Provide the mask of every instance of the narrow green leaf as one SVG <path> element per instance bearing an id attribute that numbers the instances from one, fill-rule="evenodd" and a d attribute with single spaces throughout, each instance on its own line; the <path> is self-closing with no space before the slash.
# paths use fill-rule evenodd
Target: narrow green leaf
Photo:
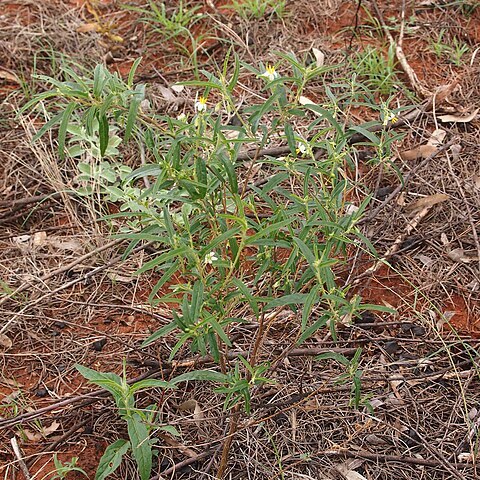
<path id="1" fill-rule="evenodd" d="M 96 99 L 100 98 L 104 83 L 105 79 L 105 71 L 103 65 L 99 64 L 96 65 L 94 72 L 93 94 Z"/>
<path id="2" fill-rule="evenodd" d="M 145 424 L 142 420 L 139 414 L 135 413 L 130 417 L 127 417 L 127 427 L 130 440 L 132 453 L 137 464 L 141 480 L 149 480 L 152 468 L 152 457 L 151 442 L 149 436 L 148 430 Z"/>
<path id="3" fill-rule="evenodd" d="M 52 128 L 61 121 L 63 115 L 63 111 L 53 117 L 39 129 L 32 139 L 32 143 L 36 142 L 39 138 L 43 136 L 46 132 Z"/>
<path id="4" fill-rule="evenodd" d="M 209 317 L 209 322 L 212 328 L 218 335 L 225 344 L 230 347 L 232 346 L 231 341 L 223 330 L 220 324 L 212 317 Z"/>
<path id="5" fill-rule="evenodd" d="M 67 130 L 71 115 L 77 106 L 77 102 L 72 102 L 67 105 L 64 111 L 61 120 L 58 135 L 58 151 L 60 159 L 64 160 L 65 154 L 65 143 Z"/>
<path id="6" fill-rule="evenodd" d="M 295 305 L 302 304 L 306 303 L 309 295 L 307 294 L 301 294 L 297 293 L 295 294 L 285 295 L 285 296 L 275 299 L 267 304 L 264 309 L 269 309 L 289 305 Z"/>
<path id="7" fill-rule="evenodd" d="M 156 388 L 160 388 L 164 389 L 171 388 L 175 388 L 169 382 L 161 380 L 155 379 L 146 379 L 137 382 L 130 386 L 130 392 L 133 393 L 143 389 Z"/>
<path id="8" fill-rule="evenodd" d="M 293 237 L 293 240 L 300 250 L 307 261 L 311 267 L 314 267 L 315 261 L 316 263 L 316 258 L 312 251 L 309 248 L 302 240 L 296 237 Z"/>
<path id="9" fill-rule="evenodd" d="M 133 95 L 130 105 L 126 123 L 124 139 L 126 143 L 129 139 L 133 130 L 137 116 L 139 107 L 145 95 L 145 85 L 139 85 Z"/>
<path id="10" fill-rule="evenodd" d="M 127 83 L 128 88 L 131 88 L 133 85 L 134 76 L 139 65 L 142 59 L 142 57 L 138 57 L 133 63 L 128 76 Z"/>
<path id="11" fill-rule="evenodd" d="M 107 115 L 103 115 L 98 118 L 99 124 L 99 131 L 100 149 L 100 153 L 101 157 L 103 157 L 108 147 L 109 139 L 109 127 L 108 120 L 106 116 Z"/>
<path id="12" fill-rule="evenodd" d="M 295 155 L 296 153 L 296 142 L 294 133 L 293 128 L 287 121 L 284 126 L 285 134 L 287 139 L 288 145 L 292 154 Z"/>
<path id="13" fill-rule="evenodd" d="M 197 370 L 180 375 L 171 380 L 170 383 L 174 384 L 180 383 L 186 381 L 209 381 L 221 383 L 225 383 L 228 378 L 225 374 L 218 372 L 207 370 Z"/>
<path id="14" fill-rule="evenodd" d="M 166 335 L 172 331 L 177 327 L 177 322 L 173 321 L 158 330 L 149 337 L 141 344 L 140 348 L 143 348 L 151 344 L 157 340 L 157 339 L 162 337 Z"/>
<path id="15" fill-rule="evenodd" d="M 302 313 L 302 320 L 301 327 L 302 333 L 306 329 L 310 315 L 314 305 L 318 299 L 319 295 L 318 294 L 320 289 L 320 285 L 315 285 L 309 293 L 305 302 L 304 307 Z"/>
<path id="16" fill-rule="evenodd" d="M 130 442 L 123 439 L 120 439 L 115 442 L 107 447 L 99 462 L 95 476 L 95 480 L 103 480 L 115 472 L 115 471 L 120 465 L 123 457 L 127 452 L 130 447 Z"/>

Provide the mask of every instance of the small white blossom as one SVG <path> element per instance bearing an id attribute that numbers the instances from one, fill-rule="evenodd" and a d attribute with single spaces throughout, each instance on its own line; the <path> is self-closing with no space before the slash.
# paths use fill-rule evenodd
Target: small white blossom
<path id="1" fill-rule="evenodd" d="M 177 116 L 177 120 L 181 121 L 179 122 L 184 122 L 184 124 L 187 120 L 187 117 L 185 113 L 181 113 L 181 114 Z"/>
<path id="2" fill-rule="evenodd" d="M 275 68 L 276 67 L 267 65 L 265 72 L 261 75 L 263 77 L 269 80 L 270 82 L 274 80 L 279 76 L 275 69 Z"/>
<path id="3" fill-rule="evenodd" d="M 298 155 L 299 153 L 303 155 L 307 153 L 307 148 L 304 143 L 300 143 L 300 141 L 297 145 L 297 149 L 296 150 Z"/>
<path id="4" fill-rule="evenodd" d="M 200 96 L 196 102 L 195 105 L 195 110 L 198 112 L 202 112 L 206 110 L 207 108 L 207 104 L 206 106 L 207 100 L 205 97 L 201 96 Z"/>
<path id="5" fill-rule="evenodd" d="M 218 258 L 215 252 L 212 251 L 207 254 L 206 255 L 204 261 L 205 264 L 214 264 L 212 263 L 218 260 Z"/>

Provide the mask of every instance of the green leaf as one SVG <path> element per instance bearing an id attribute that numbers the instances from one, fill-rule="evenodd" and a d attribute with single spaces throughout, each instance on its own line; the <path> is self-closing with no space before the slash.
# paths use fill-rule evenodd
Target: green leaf
<path id="1" fill-rule="evenodd" d="M 211 316 L 208 320 L 212 328 L 218 335 L 225 344 L 230 347 L 232 346 L 231 342 L 219 323 L 212 317 Z"/>
<path id="2" fill-rule="evenodd" d="M 130 392 L 133 393 L 143 389 L 156 388 L 161 388 L 165 389 L 170 388 L 175 388 L 168 382 L 163 380 L 153 379 L 142 380 L 137 382 L 130 386 Z"/>
<path id="3" fill-rule="evenodd" d="M 345 366 L 349 366 L 350 364 L 350 360 L 343 355 L 338 353 L 332 352 L 326 352 L 315 357 L 315 360 L 319 360 L 332 359 Z"/>
<path id="4" fill-rule="evenodd" d="M 209 381 L 221 383 L 225 383 L 228 379 L 227 375 L 218 372 L 207 370 L 197 370 L 180 375 L 171 380 L 170 383 L 175 385 L 182 382 L 187 381 Z"/>
<path id="5" fill-rule="evenodd" d="M 293 237 L 293 240 L 298 247 L 309 264 L 313 269 L 316 259 L 313 253 L 305 243 L 300 239 L 296 237 Z"/>
<path id="6" fill-rule="evenodd" d="M 292 126 L 288 123 L 286 122 L 284 126 L 285 134 L 287 139 L 288 145 L 292 154 L 296 155 L 296 144 L 294 132 Z"/>
<path id="7" fill-rule="evenodd" d="M 173 321 L 158 330 L 149 337 L 141 344 L 140 348 L 143 348 L 149 345 L 157 340 L 157 339 L 166 335 L 172 331 L 177 327 L 177 322 Z"/>
<path id="8" fill-rule="evenodd" d="M 141 480 L 149 480 L 152 468 L 152 452 L 148 429 L 138 413 L 134 413 L 131 417 L 127 417 L 127 427 L 130 440 L 132 453 L 137 464 Z"/>
<path id="9" fill-rule="evenodd" d="M 96 99 L 100 98 L 105 81 L 105 70 L 103 66 L 104 65 L 98 64 L 96 65 L 94 72 L 93 94 Z"/>
<path id="10" fill-rule="evenodd" d="M 306 329 L 311 312 L 314 305 L 318 299 L 318 294 L 320 289 L 320 285 L 315 285 L 309 293 L 306 299 L 302 313 L 302 320 L 301 327 L 302 333 Z"/>
<path id="11" fill-rule="evenodd" d="M 127 85 L 130 89 L 133 85 L 134 76 L 139 65 L 142 59 L 142 57 L 138 57 L 133 63 L 128 76 L 127 83 Z"/>
<path id="12" fill-rule="evenodd" d="M 100 149 L 100 153 L 101 157 L 103 157 L 108 147 L 109 139 L 109 127 L 108 120 L 106 116 L 107 115 L 103 115 L 98 118 L 99 124 L 99 131 Z"/>
<path id="13" fill-rule="evenodd" d="M 130 442 L 123 439 L 120 439 L 115 442 L 107 447 L 99 462 L 95 476 L 95 480 L 103 480 L 113 473 L 120 465 L 123 457 L 130 447 Z"/>
<path id="14" fill-rule="evenodd" d="M 194 285 L 192 293 L 191 306 L 191 320 L 194 324 L 200 317 L 203 306 L 204 300 L 204 286 L 201 281 L 197 281 Z"/>
<path id="15" fill-rule="evenodd" d="M 177 429 L 173 426 L 169 425 L 166 425 L 158 427 L 158 430 L 164 431 L 171 434 L 172 435 L 176 436 L 180 436 L 180 434 Z"/>
<path id="16" fill-rule="evenodd" d="M 70 102 L 67 106 L 63 112 L 60 124 L 58 135 L 58 151 L 60 159 L 64 160 L 65 154 L 65 143 L 67 130 L 70 118 L 73 112 L 77 106 L 77 102 Z"/>
<path id="17" fill-rule="evenodd" d="M 139 107 L 141 103 L 144 98 L 145 92 L 145 85 L 139 85 L 133 95 L 130 105 L 126 123 L 124 139 L 126 143 L 129 139 L 133 130 L 134 125 L 137 117 Z"/>
<path id="18" fill-rule="evenodd" d="M 270 233 L 277 232 L 282 228 L 292 223 L 296 219 L 293 217 L 286 220 L 280 221 L 270 225 L 251 236 L 246 239 L 245 245 L 253 244 L 257 240 L 261 238 L 269 235 Z"/>
<path id="19" fill-rule="evenodd" d="M 63 115 L 63 111 L 53 117 L 39 129 L 37 133 L 33 136 L 32 141 L 32 143 L 36 142 L 40 137 L 54 126 L 61 121 Z"/>
<path id="20" fill-rule="evenodd" d="M 84 366 L 76 364 L 75 367 L 79 372 L 83 376 L 92 383 L 96 384 L 111 393 L 114 398 L 117 405 L 124 401 L 124 392 L 122 386 L 122 379 L 117 375 L 111 372 L 105 373 L 96 371 Z"/>
<path id="21" fill-rule="evenodd" d="M 183 246 L 160 255 L 154 259 L 148 262 L 135 272 L 137 275 L 154 268 L 155 267 L 162 264 L 175 257 L 179 257 L 189 251 L 189 247 Z"/>
<path id="22" fill-rule="evenodd" d="M 297 294 L 286 295 L 282 297 L 275 299 L 267 304 L 264 309 L 269 309 L 278 307 L 282 306 L 291 305 L 303 304 L 307 302 L 309 294 L 303 294 L 295 293 Z"/>

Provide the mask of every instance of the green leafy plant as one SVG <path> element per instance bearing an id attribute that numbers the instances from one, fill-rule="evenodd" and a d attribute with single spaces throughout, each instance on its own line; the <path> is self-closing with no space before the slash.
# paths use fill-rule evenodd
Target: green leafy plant
<path id="1" fill-rule="evenodd" d="M 76 369 L 89 381 L 107 390 L 114 398 L 120 417 L 126 422 L 129 440 L 120 439 L 108 446 L 100 460 L 94 480 L 103 480 L 113 473 L 120 466 L 123 456 L 130 451 L 136 461 L 140 478 L 146 480 L 150 479 L 154 454 L 152 447 L 155 443 L 155 439 L 151 439 L 152 431 L 165 431 L 174 435 L 178 435 L 177 429 L 170 425 L 156 425 L 156 405 L 151 405 L 142 409 L 136 407 L 135 394 L 142 390 L 155 388 L 168 389 L 183 381 L 195 380 L 226 381 L 225 375 L 216 372 L 204 371 L 191 372 L 177 377 L 170 382 L 154 379 L 145 379 L 129 385 L 127 381 L 124 362 L 123 376 L 121 377 L 113 373 L 102 373 L 77 364 Z"/>
<path id="2" fill-rule="evenodd" d="M 88 474 L 81 468 L 76 466 L 78 459 L 77 457 L 72 457 L 70 461 L 63 463 L 60 459 L 59 461 L 58 457 L 55 453 L 53 459 L 55 468 L 55 472 L 53 476 L 48 475 L 49 480 L 61 480 L 66 479 L 68 474 L 71 472 L 75 472 L 79 473 L 88 478 Z"/>
<path id="3" fill-rule="evenodd" d="M 121 213 L 109 215 L 118 225 L 117 235 L 130 241 L 125 257 L 141 242 L 153 242 L 157 252 L 136 273 L 156 272 L 158 280 L 149 297 L 151 304 L 166 303 L 172 306 L 172 321 L 160 328 L 144 341 L 142 348 L 153 348 L 159 338 L 175 339 L 170 352 L 170 361 L 186 348 L 204 355 L 208 354 L 225 369 L 223 374 L 206 373 L 169 381 L 145 381 L 129 386 L 125 377 L 78 367 L 87 379 L 111 391 L 120 414 L 127 424 L 129 440 L 118 440 L 106 450 L 96 480 L 106 478 L 127 452 L 132 452 L 143 480 L 151 470 L 153 450 L 152 430 L 169 426 L 155 426 L 154 409 L 141 410 L 136 407 L 134 393 L 143 388 L 172 388 L 180 379 L 220 381 L 226 409 L 241 406 L 250 413 L 252 391 L 268 382 L 269 365 L 258 360 L 258 352 L 268 330 L 268 322 L 281 311 L 290 311 L 296 320 L 292 332 L 292 343 L 301 344 L 321 329 L 329 328 L 334 339 L 337 324 L 366 310 L 392 311 L 384 307 L 365 304 L 338 280 L 338 270 L 347 263 L 351 251 L 357 249 L 375 254 L 374 248 L 357 226 L 369 203 L 370 196 L 354 205 L 349 196 L 352 185 L 348 172 L 354 165 L 351 137 L 361 135 L 364 144 L 375 150 L 377 161 L 385 161 L 397 136 L 385 127 L 395 116 L 386 103 L 379 106 L 370 88 L 353 79 L 333 84 L 325 78 L 334 67 L 307 65 L 293 54 L 278 53 L 278 64 L 254 66 L 241 63 L 236 55 L 229 51 L 219 72 L 200 71 L 203 78 L 182 83 L 198 92 L 194 110 L 189 117 L 174 118 L 142 111 L 145 85 L 133 86 L 136 61 L 126 82 L 99 65 L 90 79 L 65 68 L 65 82 L 40 76 L 54 88 L 35 97 L 22 110 L 34 109 L 41 101 L 49 116 L 35 138 L 57 127 L 59 156 L 69 155 L 79 161 L 79 194 L 97 193 L 104 201 L 117 201 Z M 232 345 L 231 332 L 239 322 L 258 322 L 252 352 L 248 358 L 241 357 L 230 368 L 228 352 Z M 258 103 L 239 108 L 236 89 L 243 70 L 256 75 L 262 97 Z M 145 145 L 147 162 L 139 167 L 126 167 L 121 160 L 122 144 L 135 139 Z M 348 111 L 357 105 L 367 105 L 378 112 L 379 119 L 363 125 L 350 125 Z M 321 104 L 302 101 L 305 88 L 312 81 L 324 82 L 325 101 Z M 348 378 L 357 389 L 361 379 L 350 362 Z M 268 149 L 271 144 L 283 145 L 280 155 Z M 255 170 L 261 170 L 262 179 L 254 178 Z"/>
<path id="4" fill-rule="evenodd" d="M 264 17 L 268 14 L 271 19 L 274 16 L 281 18 L 285 15 L 286 0 L 233 0 L 232 4 L 230 5 L 243 19 L 248 20 L 253 18 L 258 19 Z"/>
<path id="5" fill-rule="evenodd" d="M 320 355 L 315 358 L 318 361 L 332 359 L 345 367 L 345 372 L 340 375 L 336 380 L 336 384 L 344 384 L 347 382 L 352 382 L 351 400 L 351 404 L 358 408 L 361 405 L 366 405 L 371 411 L 372 408 L 368 401 L 368 398 L 362 398 L 361 391 L 361 384 L 362 370 L 359 368 L 362 349 L 358 348 L 352 358 L 350 359 L 343 355 L 335 352 L 328 352 Z"/>
<path id="6" fill-rule="evenodd" d="M 464 55 L 468 53 L 470 49 L 467 44 L 460 42 L 457 37 L 453 37 L 453 39 L 449 44 L 444 37 L 446 33 L 445 29 L 441 29 L 439 33 L 437 39 L 431 43 L 431 47 L 436 56 L 440 58 L 446 59 L 450 62 L 456 66 L 461 66 L 463 62 L 462 59 Z"/>
<path id="7" fill-rule="evenodd" d="M 161 35 L 164 40 L 167 40 L 178 37 L 190 37 L 190 28 L 203 16 L 198 11 L 201 6 L 186 6 L 182 0 L 179 2 L 173 10 L 168 10 L 165 4 L 149 0 L 148 5 L 149 8 L 142 8 L 125 4 L 121 6 L 128 10 L 138 12 L 142 14 L 140 21 L 152 27 L 155 32 Z"/>
<path id="8" fill-rule="evenodd" d="M 392 44 L 385 54 L 375 48 L 368 46 L 362 51 L 357 53 L 350 58 L 350 66 L 358 76 L 358 81 L 365 84 L 366 87 L 383 95 L 391 95 L 399 84 L 396 72 L 396 63 L 395 50 Z"/>

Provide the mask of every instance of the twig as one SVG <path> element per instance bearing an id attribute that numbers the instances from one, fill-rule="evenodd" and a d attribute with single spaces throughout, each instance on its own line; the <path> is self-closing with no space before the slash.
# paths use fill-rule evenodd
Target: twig
<path id="1" fill-rule="evenodd" d="M 390 43 L 395 49 L 396 54 L 397 58 L 403 69 L 407 75 L 413 88 L 417 91 L 417 93 L 426 98 L 431 97 L 431 92 L 426 89 L 421 83 L 418 78 L 415 72 L 409 64 L 403 51 L 402 47 L 400 43 L 397 44 L 393 38 L 385 22 L 385 21 L 376 1 L 377 0 L 373 0 L 373 5 L 378 18 L 387 37 Z"/>
<path id="2" fill-rule="evenodd" d="M 25 480 L 31 480 L 31 476 L 25 463 L 22 453 L 18 444 L 16 436 L 12 436 L 10 440 L 11 442 L 12 448 L 17 459 L 20 467 L 25 478 Z"/>
<path id="3" fill-rule="evenodd" d="M 421 458 L 381 454 L 367 452 L 363 450 L 358 451 L 343 449 L 341 450 L 330 450 L 319 452 L 319 455 L 334 456 L 344 456 L 352 458 L 364 458 L 370 460 L 388 462 L 395 462 L 434 467 L 442 466 L 444 463 L 438 460 L 423 459 Z M 468 463 L 463 465 L 468 466 Z"/>

